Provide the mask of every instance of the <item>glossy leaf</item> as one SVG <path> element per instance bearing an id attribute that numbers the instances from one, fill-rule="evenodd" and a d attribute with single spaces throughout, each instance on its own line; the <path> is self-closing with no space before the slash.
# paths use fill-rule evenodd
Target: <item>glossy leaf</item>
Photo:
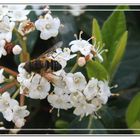
<path id="1" fill-rule="evenodd" d="M 124 12 L 121 10 L 125 7 L 121 6 L 120 6 L 115 9 L 115 10 L 104 23 L 102 29 L 102 39 L 104 44 L 105 42 L 105 48 L 109 49 L 108 50 L 107 54 L 106 52 L 107 58 L 107 59 L 105 63 L 105 67 L 109 70 L 110 66 L 110 64 L 114 56 L 117 44 L 120 39 L 120 38 L 122 35 L 126 30 L 126 21 Z"/>
<path id="2" fill-rule="evenodd" d="M 122 58 L 123 57 L 127 42 L 128 31 L 127 33 L 127 31 L 125 32 L 124 33 L 117 44 L 114 51 L 115 53 L 111 61 L 111 64 L 109 66 L 110 75 L 113 75 L 116 70 L 116 69 Z"/>
<path id="3" fill-rule="evenodd" d="M 107 80 L 108 78 L 108 73 L 104 66 L 100 63 L 96 61 L 91 60 L 91 61 L 88 62 L 86 67 L 88 76 L 89 78 L 94 77 L 98 79 L 99 80 Z"/>
<path id="4" fill-rule="evenodd" d="M 103 41 L 108 49 L 111 50 L 115 43 L 119 40 L 121 35 L 123 34 L 126 29 L 126 24 L 124 12 L 121 10 L 122 11 L 118 11 L 123 8 L 120 6 L 121 7 L 117 7 L 116 9 L 111 15 L 104 23 L 102 29 L 102 35 Z"/>
<path id="5" fill-rule="evenodd" d="M 67 132 L 69 131 L 64 129 L 68 129 L 69 125 L 70 124 L 66 121 L 60 119 L 55 122 L 55 126 L 58 130 L 55 131 L 58 133 L 69 133 Z M 64 130 L 59 130 L 59 129 L 63 129 Z"/>
<path id="6" fill-rule="evenodd" d="M 138 129 L 139 128 L 140 130 L 140 93 L 138 93 L 132 100 L 129 105 L 126 112 L 126 121 L 129 128 L 131 128 L 136 129 L 134 128 Z"/>
<path id="7" fill-rule="evenodd" d="M 61 119 L 57 120 L 55 124 L 56 128 L 68 128 L 69 123 L 67 121 L 61 120 L 59 120 Z"/>
<path id="8" fill-rule="evenodd" d="M 93 19 L 92 30 L 92 36 L 95 36 L 97 42 L 100 42 L 102 44 L 102 37 L 100 27 L 97 20 L 95 18 Z M 93 39 L 93 43 L 94 45 L 94 41 Z M 102 46 L 103 45 L 101 45 L 101 46 Z"/>
<path id="9" fill-rule="evenodd" d="M 106 130 L 102 130 L 106 128 L 105 127 L 101 121 L 100 119 L 94 119 L 94 117 L 92 116 L 87 116 L 89 117 L 84 117 L 81 121 L 79 117 L 77 117 L 71 122 L 70 127 L 71 128 L 76 130 L 74 130 L 69 131 L 73 134 L 98 134 L 107 133 Z"/>

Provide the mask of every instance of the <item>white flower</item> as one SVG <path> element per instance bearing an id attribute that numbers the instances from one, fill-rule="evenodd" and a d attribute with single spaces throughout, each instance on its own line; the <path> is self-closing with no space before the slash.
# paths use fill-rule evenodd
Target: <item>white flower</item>
<path id="1" fill-rule="evenodd" d="M 85 96 L 80 92 L 74 92 L 73 94 L 72 92 L 70 96 L 72 105 L 75 107 L 74 114 L 82 117 L 85 115 L 87 116 L 87 115 L 91 114 L 96 110 L 96 106 L 93 104 L 87 103 Z"/>
<path id="2" fill-rule="evenodd" d="M 106 81 L 102 82 L 104 81 L 99 81 L 98 83 L 99 89 L 100 87 L 99 97 L 102 101 L 103 104 L 106 104 L 108 100 L 108 96 L 109 98 L 111 96 L 110 87 L 108 86 L 108 82 Z"/>
<path id="3" fill-rule="evenodd" d="M 87 83 L 85 78 L 83 74 L 81 72 L 77 72 L 73 74 L 72 73 L 68 73 L 64 78 L 64 80 L 66 83 L 68 88 L 71 92 L 75 92 L 77 90 L 81 91 L 85 89 L 83 88 L 85 88 Z"/>
<path id="4" fill-rule="evenodd" d="M 71 101 L 72 105 L 76 107 L 77 105 L 78 107 L 79 103 L 86 103 L 86 99 L 82 92 L 78 91 L 71 93 L 70 96 Z"/>
<path id="5" fill-rule="evenodd" d="M 87 100 L 91 100 L 92 99 L 96 96 L 97 96 L 99 91 L 98 84 L 98 80 L 94 78 L 92 78 L 88 83 L 85 89 L 84 90 L 84 95 L 86 96 Z"/>
<path id="6" fill-rule="evenodd" d="M 84 5 L 80 5 L 78 4 L 76 5 L 69 5 L 72 10 L 70 11 L 73 16 L 78 16 L 85 12 L 82 8 L 86 7 Z"/>
<path id="7" fill-rule="evenodd" d="M 59 48 L 55 50 L 57 51 L 52 54 L 53 58 L 59 62 L 62 66 L 62 69 L 66 67 L 67 63 L 67 61 L 68 61 L 76 56 L 76 54 L 71 54 L 71 50 L 68 48 L 64 48 L 63 50 L 60 48 Z"/>
<path id="8" fill-rule="evenodd" d="M 17 4 L 19 5 L 13 4 L 9 5 L 7 5 L 8 10 L 10 11 L 23 10 L 26 8 L 26 5 L 25 5 L 21 4 L 23 5 L 19 4 L 21 5 Z"/>
<path id="9" fill-rule="evenodd" d="M 25 122 L 25 119 L 23 119 L 29 115 L 29 111 L 25 109 L 28 107 L 24 106 L 15 106 L 13 109 L 13 119 L 12 120 L 18 128 L 22 128 L 20 127 L 24 126 Z"/>
<path id="10" fill-rule="evenodd" d="M 101 99 L 99 98 L 93 98 L 91 101 L 91 105 L 92 103 L 95 107 L 96 105 L 96 110 L 94 111 L 97 111 L 101 108 L 103 103 Z"/>
<path id="11" fill-rule="evenodd" d="M 30 74 L 22 67 L 26 64 L 24 63 L 23 63 L 19 65 L 18 69 L 19 73 L 17 77 L 17 79 L 20 84 L 20 93 L 23 94 L 24 94 L 29 97 L 35 99 L 43 99 L 47 97 L 45 96 L 47 96 L 50 89 L 50 84 L 47 79 L 36 73 L 32 73 Z"/>
<path id="12" fill-rule="evenodd" d="M 35 74 L 35 77 L 34 75 L 30 84 L 29 91 L 29 95 L 28 96 L 33 99 L 43 99 L 47 97 L 45 96 L 47 96 L 50 89 L 50 84 L 45 78 L 40 76 L 39 74 Z"/>
<path id="13" fill-rule="evenodd" d="M 10 98 L 10 94 L 9 96 L 10 93 L 7 92 L 3 93 L 0 97 L 0 110 L 2 113 L 4 117 L 7 121 L 11 121 L 13 118 L 13 114 L 12 109 L 13 107 L 18 105 L 18 102 L 15 100 Z"/>
<path id="14" fill-rule="evenodd" d="M 90 113 L 91 114 L 96 111 L 96 106 L 94 104 L 84 103 L 82 102 L 78 104 L 75 109 L 74 112 L 75 115 L 83 117 L 86 115 L 87 117 Z"/>
<path id="15" fill-rule="evenodd" d="M 12 32 L 14 28 L 15 24 L 14 22 L 10 22 L 9 18 L 6 16 L 5 15 L 0 23 L 0 40 L 7 40 L 5 41 L 10 42 L 12 38 Z"/>
<path id="16" fill-rule="evenodd" d="M 4 82 L 5 76 L 3 75 L 4 69 L 0 69 L 0 84 Z"/>
<path id="17" fill-rule="evenodd" d="M 19 106 L 19 104 L 15 99 L 11 99 L 10 94 L 11 93 L 5 92 L 0 96 L 0 113 L 1 111 L 4 117 L 7 121 L 13 121 L 17 127 L 22 127 L 24 125 L 25 121 L 24 117 L 28 116 L 29 115 L 29 111 L 25 109 L 28 107 L 24 106 Z"/>
<path id="18" fill-rule="evenodd" d="M 22 21 L 27 20 L 27 15 L 31 12 L 29 10 L 25 10 L 23 11 L 11 11 L 8 13 L 8 17 L 9 16 L 11 21 Z"/>
<path id="19" fill-rule="evenodd" d="M 3 6 L 4 5 L 0 5 L 0 20 L 2 20 L 4 16 L 8 13 L 8 8 Z"/>
<path id="20" fill-rule="evenodd" d="M 80 38 L 73 41 L 72 41 L 68 44 L 71 46 L 71 50 L 72 52 L 76 52 L 80 51 L 82 55 L 86 56 L 90 54 L 91 50 L 92 44 L 91 44 L 88 42 L 90 40 L 85 41 L 87 40 L 83 40 L 81 37 L 81 34 L 84 32 L 80 32 L 79 37 Z"/>
<path id="21" fill-rule="evenodd" d="M 58 56 L 62 58 L 67 61 L 75 57 L 77 55 L 75 54 L 71 55 L 71 50 L 68 48 L 64 48 L 62 52 L 62 48 L 58 48 L 57 50 L 56 48 L 56 53 L 53 54 L 54 57 Z"/>
<path id="22" fill-rule="evenodd" d="M 6 40 L 0 40 L 0 58 L 1 58 L 3 54 L 3 56 L 7 55 L 7 53 L 4 47 L 5 47 L 6 42 L 4 41 Z"/>
<path id="23" fill-rule="evenodd" d="M 48 95 L 48 100 L 51 105 L 55 108 L 60 109 L 65 109 L 66 110 L 72 107 L 71 102 L 70 104 L 70 99 L 69 95 L 65 94 L 58 95 L 56 94 L 52 94 Z"/>
<path id="24" fill-rule="evenodd" d="M 88 83 L 84 91 L 84 95 L 86 96 L 87 100 L 91 100 L 95 98 L 99 98 L 102 102 L 104 105 L 107 101 L 109 96 L 111 96 L 110 87 L 109 89 L 108 83 L 107 81 L 103 82 L 105 81 L 98 81 L 97 79 L 93 78 L 88 82 Z"/>
<path id="25" fill-rule="evenodd" d="M 91 49 L 91 53 L 90 56 L 92 53 L 93 57 L 97 58 L 100 62 L 103 62 L 103 58 L 101 54 L 104 52 L 105 52 L 109 51 L 107 49 L 103 49 L 103 46 L 101 46 L 100 42 L 96 43 L 96 39 L 94 43 L 94 44 Z"/>
<path id="26" fill-rule="evenodd" d="M 18 67 L 18 69 L 19 73 L 17 77 L 17 81 L 21 84 L 21 89 L 24 89 L 25 87 L 29 88 L 31 79 L 33 76 L 33 74 L 29 74 L 23 67 L 24 67 L 25 63 L 21 63 Z M 20 93 L 22 93 L 21 91 Z"/>
<path id="27" fill-rule="evenodd" d="M 19 7 L 15 5 L 16 6 L 11 7 L 7 7 L 9 8 L 9 11 L 7 15 L 9 16 L 11 21 L 22 21 L 27 20 L 27 16 L 30 12 L 30 10 L 24 10 L 25 6 L 26 5 L 20 5 Z"/>
<path id="28" fill-rule="evenodd" d="M 35 23 L 35 25 L 37 29 L 37 30 L 41 31 L 40 38 L 44 40 L 46 40 L 52 37 L 56 37 L 58 35 L 58 31 L 60 26 L 60 20 L 57 18 L 53 18 L 50 14 L 46 14 L 44 18 L 42 18 L 38 19 Z"/>
<path id="29" fill-rule="evenodd" d="M 13 54 L 16 55 L 20 54 L 22 50 L 22 49 L 19 45 L 15 45 L 12 50 Z"/>

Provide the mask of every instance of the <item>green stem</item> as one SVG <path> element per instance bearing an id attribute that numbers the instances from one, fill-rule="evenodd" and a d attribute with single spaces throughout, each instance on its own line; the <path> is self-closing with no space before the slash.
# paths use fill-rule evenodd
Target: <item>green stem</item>
<path id="1" fill-rule="evenodd" d="M 78 64 L 77 61 L 71 70 L 70 73 L 72 73 L 78 68 Z"/>
<path id="2" fill-rule="evenodd" d="M 26 44 L 26 40 L 24 40 L 22 35 L 18 32 L 16 28 L 14 28 L 14 31 L 17 37 L 22 48 L 22 53 L 20 55 L 20 61 L 23 62 L 28 61 L 30 58 L 30 56 L 28 52 Z"/>
<path id="3" fill-rule="evenodd" d="M 8 83 L 13 81 L 15 79 L 11 79 L 5 78 L 4 82 Z"/>
<path id="4" fill-rule="evenodd" d="M 92 124 L 93 120 L 93 115 L 91 115 L 89 116 L 89 120 L 88 124 L 87 129 L 91 129 Z M 93 134 L 92 133 L 93 130 L 90 130 L 89 133 L 89 134 Z"/>
<path id="5" fill-rule="evenodd" d="M 74 66 L 72 68 L 70 72 L 71 73 L 75 72 L 78 67 L 78 62 L 77 64 L 78 58 L 79 58 L 81 54 L 79 53 L 78 52 L 76 62 Z"/>
<path id="6" fill-rule="evenodd" d="M 13 95 L 12 98 L 15 99 L 19 93 L 20 90 L 19 87 Z"/>

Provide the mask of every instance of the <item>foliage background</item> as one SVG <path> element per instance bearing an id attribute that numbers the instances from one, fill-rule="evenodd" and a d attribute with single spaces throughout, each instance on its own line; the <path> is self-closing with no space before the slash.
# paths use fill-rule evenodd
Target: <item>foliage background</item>
<path id="1" fill-rule="evenodd" d="M 126 118 L 126 113 L 128 106 L 130 102 L 140 89 L 140 53 L 140 12 L 134 10 L 140 8 L 139 6 L 128 6 L 131 10 L 125 12 L 126 20 L 126 24 L 128 32 L 128 41 L 126 49 L 125 54 L 113 79 L 111 84 L 118 84 L 118 88 L 111 92 L 119 92 L 121 96 L 117 97 L 111 97 L 109 100 L 107 105 L 100 110 L 100 115 L 103 117 L 99 120 L 92 120 L 90 127 L 89 124 L 89 117 L 84 118 L 82 121 L 77 121 L 80 119 L 72 114 L 72 110 L 66 111 L 61 110 L 59 119 L 57 116 L 57 112 L 55 109 L 52 113 L 48 113 L 51 108 L 46 99 L 42 100 L 34 100 L 26 98 L 26 103 L 31 113 L 29 118 L 27 118 L 27 124 L 23 127 L 29 129 L 31 128 L 36 130 L 23 130 L 18 133 L 51 133 L 55 134 L 60 133 L 66 133 L 70 134 L 77 133 L 110 133 L 114 134 L 127 133 L 140 133 L 135 131 L 127 130 L 128 126 L 131 127 L 129 124 L 129 120 L 133 120 L 138 121 L 140 118 L 140 110 L 139 103 L 131 107 L 132 114 L 135 112 L 137 112 L 135 119 L 131 118 L 131 113 L 127 112 L 131 119 L 127 119 Z M 29 44 L 29 50 L 32 58 L 36 57 L 61 39 L 67 47 L 69 42 L 74 39 L 73 33 L 77 33 L 78 34 L 80 30 L 85 31 L 82 38 L 87 39 L 91 37 L 92 33 L 92 24 L 93 18 L 97 19 L 101 28 L 105 20 L 109 17 L 113 10 L 117 6 L 87 6 L 86 9 L 89 9 L 86 12 L 78 17 L 73 16 L 65 9 L 69 9 L 67 5 L 59 6 L 54 5 L 50 6 L 52 10 L 52 14 L 59 17 L 61 21 L 65 26 L 57 38 L 52 38 L 46 41 L 40 40 L 38 32 L 34 32 L 30 37 L 28 42 Z M 0 64 L 16 70 L 18 62 L 18 57 L 14 58 L 11 54 L 7 56 L 2 58 Z M 60 128 L 65 129 L 74 128 L 85 129 L 83 130 L 53 130 L 53 128 L 58 129 Z M 10 122 L 3 121 L 7 128 L 11 128 L 14 126 Z M 37 18 L 33 10 L 29 16 L 34 20 Z M 100 130 L 88 130 L 91 129 L 107 129 L 102 131 Z M 56 8 L 60 9 L 59 11 L 55 11 Z M 135 127 L 140 128 L 140 124 Z M 47 130 L 48 128 L 52 128 L 52 130 Z M 139 100 L 134 102 L 139 102 L 140 98 L 139 96 Z M 3 119 L 1 113 L 0 118 Z M 123 131 L 118 129 L 124 129 Z M 38 130 L 39 129 L 45 129 L 43 130 Z M 113 22 L 118 22 L 117 20 Z M 115 131 L 112 129 L 117 129 Z"/>

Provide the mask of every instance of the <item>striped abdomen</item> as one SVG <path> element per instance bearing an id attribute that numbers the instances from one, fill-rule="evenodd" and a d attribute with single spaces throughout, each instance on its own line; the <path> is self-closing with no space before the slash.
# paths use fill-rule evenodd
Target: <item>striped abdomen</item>
<path id="1" fill-rule="evenodd" d="M 33 72 L 40 73 L 42 69 L 43 70 L 47 71 L 49 68 L 51 71 L 55 71 L 53 72 L 60 70 L 62 67 L 58 62 L 52 59 L 51 60 L 49 59 L 50 60 L 45 60 L 45 61 L 41 59 L 37 59 L 27 62 L 26 63 L 24 66 L 25 70 L 30 73 Z"/>

